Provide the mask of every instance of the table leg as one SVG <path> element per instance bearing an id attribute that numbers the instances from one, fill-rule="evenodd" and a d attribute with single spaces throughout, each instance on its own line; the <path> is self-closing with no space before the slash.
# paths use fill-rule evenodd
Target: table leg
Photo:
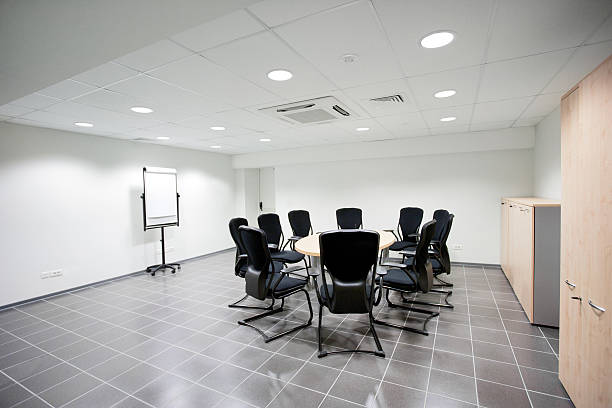
<path id="1" fill-rule="evenodd" d="M 320 257 L 314 256 L 310 256 L 310 268 L 314 271 L 320 271 L 321 267 L 320 261 Z"/>

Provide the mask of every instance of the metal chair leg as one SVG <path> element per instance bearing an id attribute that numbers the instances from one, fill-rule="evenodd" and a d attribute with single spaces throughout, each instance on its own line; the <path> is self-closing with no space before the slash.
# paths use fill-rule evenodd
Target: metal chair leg
<path id="1" fill-rule="evenodd" d="M 389 297 L 389 289 L 386 289 L 386 293 L 385 295 L 388 306 L 392 308 L 398 308 L 426 315 L 427 316 L 423 321 L 423 329 L 416 329 L 411 327 L 390 323 L 376 319 L 374 319 L 374 323 L 413 332 L 424 335 L 430 335 L 426 328 L 427 323 L 433 318 L 439 315 L 439 312 L 433 312 L 428 310 L 410 307 L 399 305 L 392 303 Z"/>
<path id="2" fill-rule="evenodd" d="M 237 301 L 227 306 L 230 308 L 253 309 L 251 310 L 271 310 L 274 304 L 274 300 L 269 306 L 251 306 L 239 305 L 239 303 L 247 299 L 249 295 L 248 294 L 244 296 L 244 297 Z"/>
<path id="3" fill-rule="evenodd" d="M 452 295 L 452 291 L 446 291 L 435 289 L 431 289 L 430 292 L 445 294 L 446 295 L 443 300 L 444 303 L 435 303 L 417 300 L 406 299 L 403 295 L 402 298 L 402 303 L 410 303 L 430 306 L 448 308 L 453 309 L 454 305 L 449 302 L 448 299 L 449 296 Z"/>
<path id="4" fill-rule="evenodd" d="M 435 275 L 437 276 L 434 276 L 434 279 L 440 282 L 439 284 L 434 283 L 433 286 L 436 287 L 451 287 L 455 286 L 451 283 L 445 281 L 440 278 L 439 279 L 439 275 Z"/>

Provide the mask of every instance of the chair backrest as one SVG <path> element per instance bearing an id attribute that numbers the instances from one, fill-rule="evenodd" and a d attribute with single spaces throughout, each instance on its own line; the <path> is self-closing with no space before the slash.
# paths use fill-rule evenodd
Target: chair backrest
<path id="1" fill-rule="evenodd" d="M 336 214 L 337 224 L 339 229 L 359 229 L 363 227 L 362 218 L 362 210 L 358 208 L 341 208 L 336 210 Z"/>
<path id="2" fill-rule="evenodd" d="M 421 208 L 411 207 L 405 207 L 400 210 L 399 225 L 402 237 L 404 241 L 416 242 L 416 239 L 408 238 L 408 235 L 418 233 L 423 217 L 423 211 Z"/>
<path id="3" fill-rule="evenodd" d="M 442 209 L 434 210 L 433 219 L 437 221 L 434 236 L 431 238 L 435 241 L 441 241 L 446 229 L 449 216 L 449 211 Z"/>
<path id="4" fill-rule="evenodd" d="M 321 274 L 323 282 L 322 290 L 327 292 L 326 270 L 331 278 L 333 290 L 331 298 L 329 293 L 325 293 L 328 302 L 327 306 L 332 313 L 366 313 L 371 311 L 373 298 L 372 293 L 368 295 L 365 288 L 369 285 L 373 289 L 378 257 L 379 235 L 376 231 L 360 230 L 341 230 L 321 233 L 319 237 L 321 265 Z M 372 272 L 371 282 L 367 282 L 370 271 Z"/>
<path id="5" fill-rule="evenodd" d="M 241 269 L 246 265 L 247 261 L 245 258 L 239 258 L 240 255 L 245 255 L 246 251 L 240 237 L 239 227 L 244 225 L 248 225 L 247 219 L 238 217 L 239 218 L 234 218 L 229 221 L 229 228 L 230 234 L 236 246 L 235 274 L 239 274 Z"/>
<path id="6" fill-rule="evenodd" d="M 282 229 L 279 216 L 274 213 L 267 213 L 259 215 L 258 219 L 258 223 L 259 227 L 265 232 L 269 243 L 278 245 L 280 250 L 282 234 Z"/>
<path id="7" fill-rule="evenodd" d="M 269 289 L 268 280 L 269 269 L 271 264 L 271 256 L 267 244 L 268 243 L 266 234 L 262 229 L 246 226 L 239 227 L 241 241 L 245 248 L 248 260 L 246 274 L 245 272 L 246 293 L 255 298 L 262 300 L 266 298 Z"/>
<path id="8" fill-rule="evenodd" d="M 312 228 L 309 212 L 305 210 L 293 210 L 288 213 L 288 217 L 292 230 L 294 236 L 305 237 L 311 234 Z"/>
<path id="9" fill-rule="evenodd" d="M 429 260 L 429 246 L 436 229 L 437 221 L 434 219 L 422 225 L 419 241 L 416 247 L 413 262 L 413 266 L 416 273 L 420 290 L 425 293 L 432 289 L 433 283 L 433 271 L 431 263 Z"/>
<path id="10" fill-rule="evenodd" d="M 450 273 L 451 269 L 451 265 L 450 256 L 447 244 L 447 240 L 450 234 L 451 229 L 454 218 L 454 214 L 449 214 L 445 230 L 442 237 L 438 250 L 440 255 L 440 262 L 442 267 L 446 273 Z"/>

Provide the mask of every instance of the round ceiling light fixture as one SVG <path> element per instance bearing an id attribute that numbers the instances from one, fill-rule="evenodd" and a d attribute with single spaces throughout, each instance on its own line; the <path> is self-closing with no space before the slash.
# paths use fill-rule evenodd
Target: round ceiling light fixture
<path id="1" fill-rule="evenodd" d="M 223 131 L 227 129 L 223 126 L 211 126 L 210 129 L 214 131 Z"/>
<path id="2" fill-rule="evenodd" d="M 219 145 L 211 145 L 210 148 L 215 149 L 219 149 L 222 147 Z"/>
<path id="3" fill-rule="evenodd" d="M 452 89 L 447 89 L 449 90 L 442 90 L 434 93 L 434 97 L 439 99 L 446 98 L 453 96 L 456 94 L 456 91 Z"/>
<path id="4" fill-rule="evenodd" d="M 163 136 L 158 136 L 157 139 L 160 140 L 169 140 L 170 138 L 171 137 Z"/>
<path id="5" fill-rule="evenodd" d="M 272 140 L 269 138 L 262 138 L 258 140 L 261 142 L 269 142 Z"/>
<path id="6" fill-rule="evenodd" d="M 130 110 L 136 113 L 148 114 L 153 112 L 153 109 L 146 107 L 137 106 L 135 107 L 130 108 Z"/>
<path id="7" fill-rule="evenodd" d="M 357 130 L 355 131 L 361 132 L 368 131 L 371 129 L 368 127 L 359 127 L 355 129 Z"/>
<path id="8" fill-rule="evenodd" d="M 455 38 L 455 34 L 449 31 L 438 31 L 427 35 L 421 39 L 420 43 L 422 47 L 430 49 L 439 48 L 447 45 L 451 43 Z"/>
<path id="9" fill-rule="evenodd" d="M 348 63 L 353 63 L 357 60 L 358 56 L 355 54 L 346 54 L 341 57 L 341 58 L 343 62 Z"/>
<path id="10" fill-rule="evenodd" d="M 83 127 L 90 128 L 94 126 L 92 123 L 86 122 L 75 122 L 74 125 L 79 127 Z"/>
<path id="11" fill-rule="evenodd" d="M 439 120 L 442 122 L 451 122 L 456 120 L 457 118 L 453 116 L 447 116 L 449 117 L 444 117 Z"/>
<path id="12" fill-rule="evenodd" d="M 267 73 L 267 77 L 272 80 L 277 81 L 285 81 L 290 79 L 294 76 L 293 75 L 290 71 L 282 69 L 277 69 L 279 70 L 273 70 Z"/>

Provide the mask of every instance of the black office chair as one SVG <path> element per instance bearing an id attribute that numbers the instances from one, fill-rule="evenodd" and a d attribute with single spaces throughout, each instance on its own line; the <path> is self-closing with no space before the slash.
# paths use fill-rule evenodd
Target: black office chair
<path id="1" fill-rule="evenodd" d="M 412 246 L 415 246 L 418 240 L 419 230 L 423 217 L 423 211 L 421 208 L 411 207 L 405 207 L 400 210 L 400 214 L 397 229 L 395 230 L 390 229 L 384 231 L 392 232 L 396 238 L 397 241 L 390 246 L 388 250 L 395 251 L 400 251 Z"/>
<path id="2" fill-rule="evenodd" d="M 318 342 L 319 358 L 332 354 L 346 352 L 357 352 L 372 353 L 383 358 L 385 355 L 374 327 L 374 318 L 372 314 L 373 302 L 373 287 L 376 271 L 379 240 L 379 235 L 376 231 L 356 230 L 341 230 L 321 233 L 319 237 L 321 264 L 321 271 L 311 271 L 315 278 L 319 308 Z M 323 309 L 324 305 L 332 314 L 368 314 L 372 333 L 377 347 L 377 351 L 363 350 L 343 350 L 331 352 L 322 349 L 321 332 Z M 331 279 L 331 285 L 326 282 L 325 270 L 329 275 Z M 322 283 L 320 288 L 315 276 L 321 276 Z M 371 271 L 372 277 L 367 279 Z"/>
<path id="3" fill-rule="evenodd" d="M 236 253 L 234 271 L 237 277 L 244 278 L 247 268 L 247 254 L 240 238 L 239 227 L 248 225 L 248 221 L 244 218 L 234 218 L 229 221 L 229 228 L 230 234 L 236 246 Z M 252 306 L 238 305 L 242 302 L 247 299 L 249 295 L 247 293 L 243 298 L 227 306 L 233 308 L 255 309 L 264 310 L 270 310 L 272 306 Z M 273 272 L 274 270 L 279 271 L 283 268 L 283 264 L 279 262 L 274 262 L 270 267 L 270 271 Z"/>
<path id="4" fill-rule="evenodd" d="M 288 217 L 291 228 L 292 228 L 293 236 L 289 239 L 290 245 L 293 249 L 296 241 L 307 236 L 312 234 L 313 232 L 312 226 L 309 214 L 309 212 L 305 210 L 293 210 L 288 213 Z"/>
<path id="5" fill-rule="evenodd" d="M 268 244 L 266 234 L 262 229 L 246 226 L 239 227 L 240 237 L 248 256 L 247 267 L 245 275 L 245 290 L 248 295 L 260 300 L 272 299 L 271 309 L 265 312 L 240 321 L 238 323 L 255 329 L 262 335 L 266 343 L 310 325 L 313 317 L 313 312 L 309 294 L 304 288 L 308 280 L 291 277 L 286 270 L 275 271 Z M 307 322 L 280 333 L 270 336 L 260 329 L 249 323 L 254 321 L 283 311 L 285 297 L 304 291 L 310 311 L 310 316 Z M 276 300 L 281 300 L 281 306 L 275 309 L 272 308 Z M 271 266 L 274 272 L 270 272 Z"/>
<path id="6" fill-rule="evenodd" d="M 449 251 L 447 245 L 447 240 L 449 236 L 454 218 L 454 214 L 449 214 L 445 229 L 442 235 L 442 239 L 438 242 L 432 242 L 431 247 L 431 253 L 433 253 L 433 257 L 432 262 L 434 278 L 441 283 L 434 283 L 434 287 L 453 287 L 453 284 L 445 281 L 440 278 L 439 275 L 444 274 L 450 275 L 451 271 L 451 263 Z"/>
<path id="7" fill-rule="evenodd" d="M 385 296 L 388 307 L 393 308 L 399 308 L 410 311 L 412 315 L 415 312 L 426 316 L 423 320 L 423 329 L 418 329 L 402 325 L 395 324 L 376 319 L 375 323 L 397 328 L 425 335 L 428 335 L 426 328 L 427 323 L 433 318 L 439 315 L 439 313 L 428 310 L 395 304 L 390 300 L 389 295 L 390 291 L 395 291 L 406 294 L 426 293 L 432 289 L 433 281 L 433 273 L 432 266 L 429 260 L 428 250 L 437 222 L 433 220 L 426 223 L 422 226 L 419 241 L 416 248 L 415 255 L 409 258 L 409 262 L 399 264 L 397 263 L 385 263 L 382 265 L 391 268 L 386 271 L 381 271 L 376 279 L 378 286 L 376 289 L 377 293 L 375 305 L 379 304 L 383 290 L 385 292 Z"/>
<path id="8" fill-rule="evenodd" d="M 363 228 L 362 215 L 362 210 L 358 208 L 341 208 L 336 210 L 336 216 L 338 229 L 359 229 Z"/>
<path id="9" fill-rule="evenodd" d="M 279 216 L 273 213 L 260 214 L 258 220 L 258 224 L 261 229 L 265 231 L 268 239 L 268 245 L 273 260 L 281 262 L 285 264 L 295 264 L 303 261 L 307 272 L 308 272 L 308 265 L 305 258 L 305 255 L 293 250 L 294 249 L 285 250 L 286 245 L 291 241 L 284 242 L 284 234 L 283 234 Z M 293 271 L 298 270 L 296 267 Z"/>

